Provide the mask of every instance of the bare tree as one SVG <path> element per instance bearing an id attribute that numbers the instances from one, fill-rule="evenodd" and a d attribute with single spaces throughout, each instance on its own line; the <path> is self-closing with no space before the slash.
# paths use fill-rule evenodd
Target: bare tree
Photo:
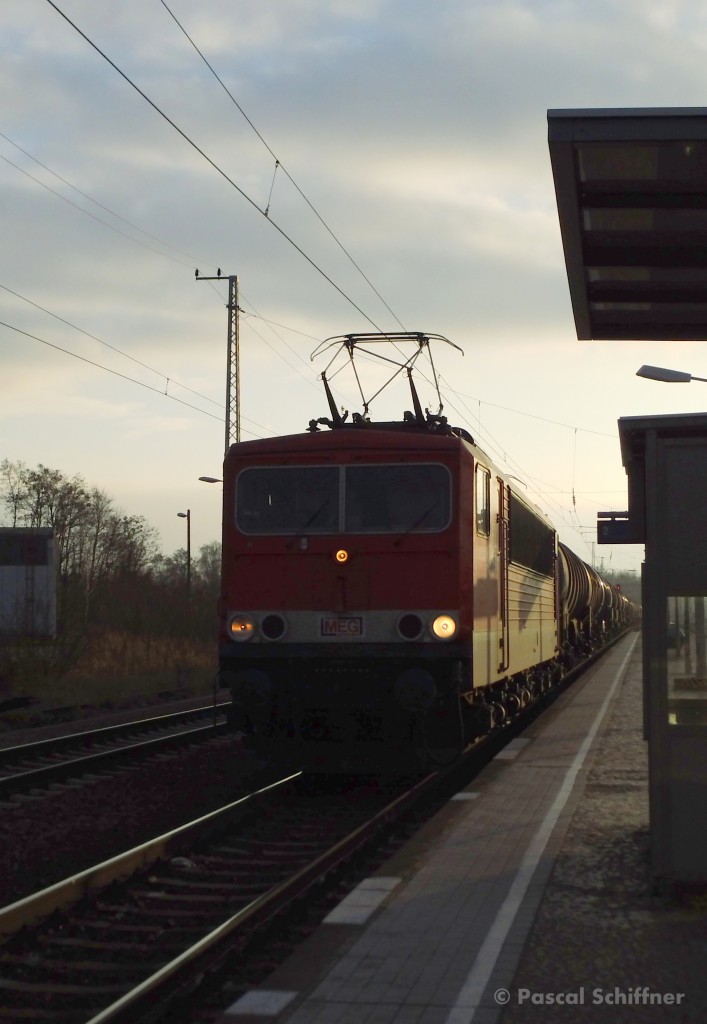
<path id="1" fill-rule="evenodd" d="M 20 525 L 21 509 L 26 499 L 26 479 L 29 472 L 28 467 L 21 461 L 14 463 L 5 458 L 0 465 L 0 487 L 2 487 L 2 501 L 10 513 L 11 527 L 15 528 Z"/>
<path id="2" fill-rule="evenodd" d="M 195 567 L 199 583 L 206 590 L 217 596 L 219 591 L 220 583 L 221 559 L 221 544 L 217 540 L 208 544 L 201 546 L 195 563 Z"/>
<path id="3" fill-rule="evenodd" d="M 111 531 L 116 518 L 112 499 L 104 492 L 94 488 L 90 493 L 86 516 L 76 544 L 77 570 L 81 575 L 84 594 L 84 623 L 89 621 L 92 597 L 100 583 L 107 575 L 111 557 L 110 546 Z"/>
<path id="4" fill-rule="evenodd" d="M 192 565 L 192 601 L 186 600 L 185 569 L 186 554 L 182 549 L 169 556 L 160 555 L 157 532 L 142 516 L 128 515 L 117 509 L 109 495 L 97 488 L 89 489 L 81 476 L 65 477 L 61 472 L 42 465 L 30 470 L 24 463 L 5 460 L 0 464 L 0 512 L 5 511 L 13 526 L 53 527 L 59 555 L 59 611 L 63 635 L 84 633 L 93 623 L 138 632 L 212 638 L 220 571 L 220 543 L 204 545 Z"/>

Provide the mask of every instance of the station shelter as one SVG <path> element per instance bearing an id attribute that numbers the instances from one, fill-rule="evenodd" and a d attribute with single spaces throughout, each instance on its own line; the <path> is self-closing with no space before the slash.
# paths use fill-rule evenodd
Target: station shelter
<path id="1" fill-rule="evenodd" d="M 576 334 L 579 340 L 707 340 L 707 108 L 548 110 L 549 146 Z M 705 646 L 705 603 L 707 588 L 707 413 L 619 418 L 621 457 L 628 476 L 628 511 L 598 515 L 598 543 L 644 543 L 643 587 L 644 723 L 648 742 L 651 861 L 654 875 L 669 882 L 707 882 L 707 662 Z"/>

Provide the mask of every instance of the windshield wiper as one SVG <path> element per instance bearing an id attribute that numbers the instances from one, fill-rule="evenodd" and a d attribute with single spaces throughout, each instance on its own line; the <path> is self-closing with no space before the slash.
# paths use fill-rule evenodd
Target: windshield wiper
<path id="1" fill-rule="evenodd" d="M 287 544 L 288 549 L 292 547 L 296 541 L 302 537 L 306 531 L 330 503 L 330 499 L 328 497 L 312 514 Z"/>
<path id="2" fill-rule="evenodd" d="M 435 502 L 431 505 L 407 528 L 402 532 L 394 542 L 394 546 L 399 546 L 404 538 L 422 524 L 429 514 L 437 508 L 440 502 L 438 497 Z"/>

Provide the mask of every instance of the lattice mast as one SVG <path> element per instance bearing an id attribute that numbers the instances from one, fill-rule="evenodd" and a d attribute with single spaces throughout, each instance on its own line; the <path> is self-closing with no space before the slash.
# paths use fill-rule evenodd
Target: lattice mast
<path id="1" fill-rule="evenodd" d="M 240 374 L 239 329 L 238 275 L 229 275 L 227 279 L 229 284 L 227 346 L 226 390 L 225 413 L 225 454 L 229 449 L 231 444 L 241 442 L 240 421 Z M 222 277 L 220 267 L 215 277 L 201 276 L 197 268 L 195 275 L 197 280 L 226 280 Z"/>

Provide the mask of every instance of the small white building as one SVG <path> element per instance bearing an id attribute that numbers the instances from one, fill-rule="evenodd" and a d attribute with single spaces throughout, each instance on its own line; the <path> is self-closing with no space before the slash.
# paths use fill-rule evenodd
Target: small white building
<path id="1" fill-rule="evenodd" d="M 53 637 L 56 633 L 57 557 L 54 531 L 50 528 L 0 528 L 0 637 Z"/>

